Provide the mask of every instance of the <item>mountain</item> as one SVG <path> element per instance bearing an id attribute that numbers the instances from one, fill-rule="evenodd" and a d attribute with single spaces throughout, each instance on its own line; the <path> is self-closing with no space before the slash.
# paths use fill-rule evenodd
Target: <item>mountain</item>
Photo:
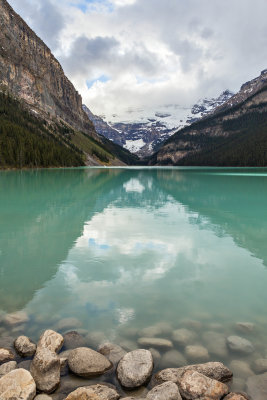
<path id="1" fill-rule="evenodd" d="M 146 157 L 151 155 L 159 148 L 161 144 L 174 134 L 178 130 L 198 120 L 209 113 L 217 107 L 226 102 L 229 98 L 233 96 L 233 93 L 226 89 L 218 98 L 214 98 L 201 100 L 196 104 L 191 107 L 183 107 L 179 105 L 173 105 L 171 104 L 159 107 L 156 111 L 153 107 L 149 108 L 131 108 L 121 115 L 113 115 L 112 120 L 108 122 L 104 119 L 95 115 L 85 106 L 82 107 L 94 124 L 97 132 L 135 154 L 141 157 Z"/>
<path id="2" fill-rule="evenodd" d="M 0 0 L 0 90 L 2 94 L 0 100 L 1 110 L 6 109 L 6 102 L 12 103 L 13 111 L 17 106 L 16 121 L 12 121 L 12 114 L 1 111 L 0 116 L 0 167 L 23 167 L 42 166 L 99 165 L 103 164 L 116 165 L 136 162 L 130 153 L 104 138 L 96 133 L 94 126 L 82 108 L 82 98 L 66 76 L 60 64 L 42 40 L 35 34 L 18 14 L 11 7 L 6 0 Z M 44 152 L 48 152 L 50 147 L 61 149 L 62 157 L 57 159 L 58 150 L 48 157 Z M 20 159 L 14 148 L 16 142 L 20 138 L 21 142 Z M 34 146 L 38 147 L 39 156 L 34 156 Z M 37 146 L 38 141 L 42 143 L 45 150 L 41 151 L 42 146 Z M 7 155 L 6 148 L 7 142 L 10 150 Z"/>
<path id="3" fill-rule="evenodd" d="M 162 146 L 150 159 L 149 164 L 154 165 L 202 165 L 225 166 L 267 166 L 267 70 L 263 70 L 260 76 L 244 84 L 238 93 L 233 96 L 222 105 L 216 108 L 212 113 L 189 126 L 179 131 L 165 142 Z"/>

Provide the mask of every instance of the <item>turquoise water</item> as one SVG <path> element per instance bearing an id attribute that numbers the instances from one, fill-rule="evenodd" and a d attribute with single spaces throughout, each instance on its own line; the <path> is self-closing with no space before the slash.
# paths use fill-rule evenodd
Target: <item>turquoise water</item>
<path id="1" fill-rule="evenodd" d="M 267 350 L 266 330 L 267 326 L 267 169 L 146 168 L 74 169 L 0 172 L 0 314 L 3 320 L 9 312 L 25 311 L 30 319 L 15 327 L 2 322 L 0 335 L 13 335 L 22 331 L 36 340 L 44 328 L 56 328 L 59 321 L 66 318 L 78 319 L 80 332 L 98 332 L 96 336 L 120 343 L 127 339 L 133 347 L 142 329 L 163 321 L 174 329 L 191 326 L 197 333 L 197 344 L 203 344 L 202 338 L 206 331 L 216 330 L 224 335 L 237 334 L 236 323 L 241 321 L 255 323 L 254 332 L 240 335 L 252 341 L 256 352 L 246 357 L 238 357 L 250 363 L 255 359 L 264 357 Z M 224 361 L 229 362 L 238 356 L 230 352 Z M 171 332 L 166 330 L 160 336 L 171 337 Z"/>

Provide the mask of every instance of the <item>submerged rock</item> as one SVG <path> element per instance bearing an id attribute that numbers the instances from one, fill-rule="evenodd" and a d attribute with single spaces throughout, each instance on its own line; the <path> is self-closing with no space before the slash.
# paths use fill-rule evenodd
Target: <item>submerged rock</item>
<path id="1" fill-rule="evenodd" d="M 55 326 L 54 329 L 57 331 L 65 331 L 71 329 L 75 329 L 81 327 L 82 325 L 81 321 L 76 318 L 63 318 L 65 319 L 61 319 Z"/>
<path id="2" fill-rule="evenodd" d="M 88 386 L 81 388 L 76 389 L 74 392 L 70 393 L 66 399 L 67 400 L 84 400 L 88 399 L 97 400 L 115 400 L 119 399 L 120 396 L 117 391 L 105 385 L 99 384 L 96 385 Z"/>
<path id="3" fill-rule="evenodd" d="M 149 338 L 143 337 L 145 338 L 140 338 L 138 339 L 138 343 L 140 346 L 147 347 L 153 347 L 165 349 L 170 349 L 173 347 L 173 343 L 169 340 L 161 338 Z"/>
<path id="4" fill-rule="evenodd" d="M 102 374 L 108 370 L 113 366 L 108 359 L 101 354 L 89 348 L 83 347 L 82 348 L 78 348 L 71 351 L 69 355 L 68 360 L 69 367 L 71 371 L 79 376 L 88 377 Z"/>
<path id="5" fill-rule="evenodd" d="M 191 361 L 193 361 L 198 362 L 196 361 L 203 362 L 208 361 L 210 357 L 209 356 L 208 350 L 204 347 L 199 345 L 192 346 L 194 345 L 190 345 L 185 347 L 185 354 L 187 358 Z"/>
<path id="6" fill-rule="evenodd" d="M 253 370 L 258 374 L 260 374 L 266 372 L 267 372 L 267 359 L 258 359 L 254 361 L 252 365 Z"/>
<path id="7" fill-rule="evenodd" d="M 249 333 L 253 331 L 255 327 L 256 326 L 252 323 L 248 322 L 238 322 L 236 325 L 236 329 L 240 332 L 245 333 Z"/>
<path id="8" fill-rule="evenodd" d="M 176 368 L 185 366 L 187 363 L 186 359 L 185 358 L 182 353 L 181 353 L 176 350 L 169 350 L 169 351 L 164 354 L 163 354 L 162 358 L 160 362 L 160 366 L 163 368 L 169 367 L 170 368 L 176 367 Z"/>
<path id="9" fill-rule="evenodd" d="M 64 348 L 69 349 L 74 349 L 80 347 L 85 347 L 86 343 L 86 342 L 85 338 L 80 335 L 77 331 L 70 331 L 72 332 L 68 332 L 63 336 L 64 342 Z"/>
<path id="10" fill-rule="evenodd" d="M 187 329 L 178 329 L 174 331 L 172 336 L 172 340 L 180 346 L 185 346 L 193 342 L 196 338 L 196 333 L 191 330 Z"/>
<path id="11" fill-rule="evenodd" d="M 178 387 L 175 383 L 171 382 L 166 382 L 154 388 L 147 394 L 146 399 L 149 400 L 182 400 Z"/>
<path id="12" fill-rule="evenodd" d="M 36 344 L 35 344 L 26 336 L 20 336 L 15 340 L 14 345 L 14 346 L 19 355 L 20 355 L 23 357 L 30 357 L 34 355 L 36 351 Z"/>
<path id="13" fill-rule="evenodd" d="M 6 315 L 4 319 L 4 321 L 7 325 L 12 326 L 13 326 L 25 323 L 29 321 L 29 317 L 27 313 L 23 311 L 19 311 L 17 312 L 11 313 Z"/>
<path id="14" fill-rule="evenodd" d="M 148 380 L 152 373 L 153 367 L 153 358 L 151 353 L 147 350 L 139 349 L 141 350 L 135 350 L 131 352 L 126 354 L 119 362 L 117 370 L 118 378 L 123 387 L 132 388 L 138 387 L 144 384 Z"/>
<path id="15" fill-rule="evenodd" d="M 166 322 L 160 322 L 156 324 L 142 329 L 140 332 L 140 336 L 143 337 L 152 337 L 166 335 L 170 334 L 172 332 L 172 328 L 170 324 Z"/>
<path id="16" fill-rule="evenodd" d="M 224 358 L 228 357 L 228 350 L 225 337 L 221 333 L 212 331 L 208 331 L 203 334 L 203 340 L 208 349 L 209 353 L 217 357 Z"/>
<path id="17" fill-rule="evenodd" d="M 17 369 L 10 372 L 1 378 L 0 379 L 0 400 L 13 400 L 17 399 L 22 400 L 31 400 L 35 398 L 36 392 L 36 385 L 33 378 L 29 372 L 23 369 Z"/>
<path id="18" fill-rule="evenodd" d="M 38 348 L 30 367 L 30 371 L 35 381 L 38 390 L 49 394 L 56 390 L 60 383 L 60 360 L 58 356 L 55 352 L 50 351 L 50 349 L 46 348 Z"/>
<path id="19" fill-rule="evenodd" d="M 17 362 L 15 361 L 10 361 L 5 363 L 0 366 L 0 378 L 10 372 L 17 368 Z"/>
<path id="20" fill-rule="evenodd" d="M 0 364 L 5 363 L 9 361 L 15 360 L 14 359 L 15 357 L 11 350 L 4 348 L 0 348 Z"/>
<path id="21" fill-rule="evenodd" d="M 253 400 L 266 400 L 267 398 L 267 373 L 266 373 L 259 375 L 255 375 L 248 378 L 247 383 L 247 391 L 248 395 L 250 395 Z"/>
<path id="22" fill-rule="evenodd" d="M 237 336 L 229 336 L 227 339 L 227 343 L 230 349 L 233 351 L 245 354 L 249 354 L 253 352 L 254 350 L 254 348 L 251 342 L 248 340 L 244 338 Z"/>
<path id="23" fill-rule="evenodd" d="M 238 377 L 239 378 L 247 378 L 252 375 L 254 375 L 254 374 L 249 365 L 246 361 L 240 360 L 232 360 L 229 366 L 230 368 L 233 372 L 234 376 Z"/>
<path id="24" fill-rule="evenodd" d="M 120 360 L 126 353 L 126 352 L 123 348 L 118 345 L 110 343 L 105 343 L 99 347 L 98 350 L 101 354 L 108 358 L 109 361 L 113 364 L 117 364 Z"/>

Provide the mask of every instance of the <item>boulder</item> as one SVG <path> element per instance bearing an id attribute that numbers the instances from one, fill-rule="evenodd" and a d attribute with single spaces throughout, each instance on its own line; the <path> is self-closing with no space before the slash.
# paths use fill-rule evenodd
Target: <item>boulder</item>
<path id="1" fill-rule="evenodd" d="M 23 369 L 16 369 L 3 376 L 0 380 L 0 400 L 13 400 L 17 399 L 22 400 L 31 400 L 35 398 L 36 392 L 36 385 L 33 378 L 29 372 Z"/>
<path id="2" fill-rule="evenodd" d="M 229 348 L 233 351 L 245 354 L 249 354 L 253 352 L 254 350 L 254 348 L 251 342 L 248 340 L 244 338 L 237 336 L 229 336 L 227 339 L 227 343 Z"/>
<path id="3" fill-rule="evenodd" d="M 37 346 L 37 350 L 44 348 L 48 349 L 52 352 L 56 353 L 62 348 L 64 340 L 62 336 L 58 333 L 52 330 L 46 330 L 41 336 L 38 342 Z"/>
<path id="4" fill-rule="evenodd" d="M 178 379 L 178 386 L 181 394 L 184 399 L 193 400 L 219 400 L 225 395 L 229 392 L 228 386 L 216 380 L 208 378 L 204 375 L 192 370 L 188 370 Z"/>
<path id="5" fill-rule="evenodd" d="M 113 364 L 117 364 L 120 360 L 126 353 L 126 351 L 124 350 L 118 345 L 110 343 L 104 343 L 103 345 L 99 346 L 98 351 L 100 353 L 106 357 L 107 357 L 109 361 Z"/>
<path id="6" fill-rule="evenodd" d="M 187 366 L 187 362 L 183 354 L 176 350 L 169 350 L 168 352 L 164 353 L 160 362 L 160 366 L 163 368 L 167 368 L 167 367 L 171 368 L 176 367 L 176 368 L 185 366 L 186 364 Z"/>
<path id="7" fill-rule="evenodd" d="M 5 363 L 0 366 L 0 377 L 1 377 L 12 371 L 17 368 L 17 362 L 15 361 L 10 361 Z"/>
<path id="8" fill-rule="evenodd" d="M 8 362 L 14 360 L 15 357 L 11 350 L 4 348 L 0 348 L 0 364 Z"/>
<path id="9" fill-rule="evenodd" d="M 37 389 L 42 392 L 49 394 L 56 390 L 60 383 L 60 360 L 57 354 L 53 352 L 48 348 L 38 348 L 30 367 L 30 371 L 36 383 Z"/>
<path id="10" fill-rule="evenodd" d="M 174 331 L 173 330 L 172 339 L 173 341 L 180 346 L 185 346 L 193 342 L 196 338 L 196 334 L 194 331 L 187 329 L 178 329 Z"/>
<path id="11" fill-rule="evenodd" d="M 112 365 L 108 359 L 101 354 L 89 348 L 85 347 L 75 349 L 71 351 L 68 358 L 68 362 L 70 370 L 78 376 L 87 377 L 98 375 L 101 375 L 112 367 Z"/>
<path id="12" fill-rule="evenodd" d="M 74 331 L 70 331 L 72 332 L 68 332 L 63 336 L 64 342 L 64 348 L 67 349 L 74 349 L 80 347 L 84 347 L 86 346 L 86 342 L 85 338 L 81 336 L 78 332 Z"/>
<path id="13" fill-rule="evenodd" d="M 117 372 L 119 380 L 123 387 L 129 388 L 133 388 L 138 387 L 144 384 L 150 377 L 152 373 L 153 367 L 153 358 L 151 353 L 148 350 L 140 349 L 128 353 L 121 359 L 118 365 Z"/>
<path id="14" fill-rule="evenodd" d="M 225 337 L 221 333 L 212 331 L 208 331 L 203 334 L 203 341 L 205 344 L 210 354 L 220 358 L 226 358 L 228 355 L 228 350 Z"/>
<path id="15" fill-rule="evenodd" d="M 162 338 L 148 338 L 144 337 L 138 339 L 138 345 L 142 346 L 143 347 L 154 347 L 164 349 L 169 349 L 173 348 L 173 343 L 169 340 Z"/>
<path id="16" fill-rule="evenodd" d="M 88 399 L 101 400 L 115 400 L 119 399 L 120 396 L 117 391 L 105 385 L 99 384 L 95 385 L 87 386 L 85 387 L 76 389 L 74 392 L 70 393 L 66 399 L 67 400 L 84 400 Z"/>
<path id="17" fill-rule="evenodd" d="M 247 383 L 247 388 L 246 392 L 250 395 L 253 400 L 266 400 L 267 398 L 267 373 L 266 373 L 259 375 L 255 375 L 248 378 Z"/>
<path id="18" fill-rule="evenodd" d="M 192 346 L 194 345 L 187 345 L 185 349 L 185 354 L 188 360 L 195 362 L 204 362 L 208 361 L 210 357 L 209 354 L 208 350 L 204 347 L 199 345 Z"/>
<path id="19" fill-rule="evenodd" d="M 252 367 L 254 371 L 258 374 L 263 374 L 261 373 L 267 372 L 267 359 L 257 359 L 252 363 Z"/>
<path id="20" fill-rule="evenodd" d="M 154 388 L 147 394 L 146 399 L 149 400 L 182 400 L 178 387 L 175 383 L 171 382 L 166 382 L 160 385 L 159 385 Z"/>
<path id="21" fill-rule="evenodd" d="M 16 348 L 17 353 L 23 357 L 30 357 L 34 355 L 36 351 L 36 344 L 35 344 L 26 336 L 20 336 L 15 340 L 14 344 L 15 350 Z"/>

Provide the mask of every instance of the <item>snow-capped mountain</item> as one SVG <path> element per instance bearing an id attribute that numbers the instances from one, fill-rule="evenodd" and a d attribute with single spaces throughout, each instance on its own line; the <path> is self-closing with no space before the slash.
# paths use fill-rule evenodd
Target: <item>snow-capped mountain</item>
<path id="1" fill-rule="evenodd" d="M 191 107 L 183 107 L 179 105 L 173 104 L 164 105 L 155 109 L 132 108 L 128 109 L 120 115 L 114 114 L 111 120 L 106 120 L 105 116 L 96 116 L 85 106 L 83 106 L 84 110 L 93 122 L 97 132 L 141 157 L 145 157 L 151 155 L 158 149 L 160 145 L 177 131 L 207 115 L 230 99 L 235 94 L 226 89 L 218 98 L 206 99 L 202 100 Z"/>

